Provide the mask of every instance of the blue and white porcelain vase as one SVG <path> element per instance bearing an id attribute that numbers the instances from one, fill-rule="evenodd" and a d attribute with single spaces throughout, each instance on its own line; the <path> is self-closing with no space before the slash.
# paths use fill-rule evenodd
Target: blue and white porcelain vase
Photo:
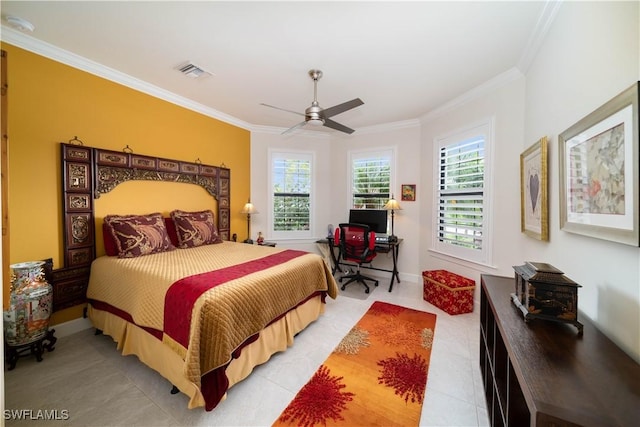
<path id="1" fill-rule="evenodd" d="M 53 291 L 52 287 L 45 279 L 43 267 L 44 261 L 31 261 L 9 265 L 12 270 L 9 308 L 3 312 L 4 324 L 4 335 L 5 343 L 10 346 L 19 346 L 31 343 L 43 338 L 47 335 L 52 307 L 52 297 Z"/>

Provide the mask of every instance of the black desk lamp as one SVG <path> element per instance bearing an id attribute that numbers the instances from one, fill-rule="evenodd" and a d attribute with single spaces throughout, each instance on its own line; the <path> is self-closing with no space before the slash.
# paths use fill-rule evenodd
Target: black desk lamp
<path id="1" fill-rule="evenodd" d="M 252 245 L 253 241 L 250 237 L 250 228 L 251 214 L 255 214 L 259 213 L 249 199 L 247 203 L 244 206 L 241 212 L 242 214 L 246 214 L 247 216 L 247 239 L 243 241 Z"/>
<path id="2" fill-rule="evenodd" d="M 389 238 L 389 242 L 393 242 L 397 241 L 397 238 L 394 233 L 394 211 L 402 209 L 399 204 L 394 198 L 393 193 L 388 201 L 384 206 L 383 209 L 392 211 L 391 212 L 391 235 Z"/>

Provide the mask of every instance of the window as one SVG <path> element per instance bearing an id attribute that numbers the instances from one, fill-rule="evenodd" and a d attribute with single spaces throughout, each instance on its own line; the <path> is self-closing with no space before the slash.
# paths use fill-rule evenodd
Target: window
<path id="1" fill-rule="evenodd" d="M 489 206 L 487 194 L 488 184 L 488 157 L 491 128 L 490 123 L 485 123 L 471 129 L 437 141 L 436 169 L 437 179 L 435 229 L 434 237 L 436 249 L 441 252 L 471 261 L 487 263 L 490 245 L 488 229 L 489 219 Z"/>
<path id="2" fill-rule="evenodd" d="M 271 182 L 272 196 L 272 233 L 274 237 L 307 237 L 311 235 L 311 201 L 312 179 L 312 168 L 313 158 L 311 154 L 303 153 L 281 153 L 272 152 L 271 156 L 272 176 Z"/>
<path id="3" fill-rule="evenodd" d="M 375 152 L 372 151 L 351 153 L 351 209 L 382 209 L 390 197 L 391 193 L 391 166 L 393 158 L 393 150 L 386 150 Z"/>

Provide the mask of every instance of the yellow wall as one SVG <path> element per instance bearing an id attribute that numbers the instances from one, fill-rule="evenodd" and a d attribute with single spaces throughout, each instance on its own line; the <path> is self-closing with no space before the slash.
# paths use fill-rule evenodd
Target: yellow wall
<path id="1" fill-rule="evenodd" d="M 63 266 L 61 201 L 60 142 L 66 142 L 76 136 L 88 146 L 120 151 L 127 145 L 139 154 L 189 161 L 199 159 L 206 164 L 218 165 L 223 163 L 231 169 L 231 231 L 242 235 L 247 220 L 239 213 L 250 192 L 250 132 L 40 56 L 3 42 L 2 49 L 8 52 L 8 105 L 10 252 L 10 263 L 53 257 L 55 269 Z M 53 324 L 81 317 L 82 306 L 54 313 Z M 3 287 L 3 305 L 8 305 L 9 287 L 7 283 Z M 125 201 L 120 212 L 128 211 Z"/>

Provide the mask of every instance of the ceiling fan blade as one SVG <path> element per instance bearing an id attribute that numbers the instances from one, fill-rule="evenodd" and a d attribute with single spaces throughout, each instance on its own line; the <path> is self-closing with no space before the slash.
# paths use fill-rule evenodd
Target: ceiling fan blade
<path id="1" fill-rule="evenodd" d="M 300 128 L 306 124 L 306 121 L 303 121 L 299 123 L 288 129 L 283 132 L 282 131 L 282 135 L 289 133 L 299 128 Z"/>
<path id="2" fill-rule="evenodd" d="M 304 116 L 304 114 L 294 111 L 285 109 L 271 105 L 263 103 L 259 104 L 261 105 L 272 108 L 299 115 Z"/>
<path id="3" fill-rule="evenodd" d="M 341 113 L 359 106 L 365 104 L 362 100 L 358 98 L 324 109 L 324 117 L 327 118 L 334 116 Z"/>
<path id="4" fill-rule="evenodd" d="M 328 127 L 348 134 L 352 134 L 356 130 L 347 127 L 330 119 L 325 119 L 324 124 L 325 127 Z"/>

